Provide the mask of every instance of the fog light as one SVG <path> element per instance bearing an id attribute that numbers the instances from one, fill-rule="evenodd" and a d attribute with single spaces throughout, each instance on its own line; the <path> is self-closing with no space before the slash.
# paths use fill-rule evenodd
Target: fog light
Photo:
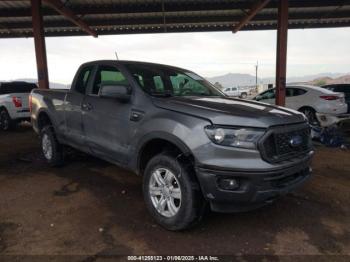
<path id="1" fill-rule="evenodd" d="M 237 179 L 231 178 L 222 178 L 218 180 L 218 184 L 221 189 L 228 190 L 235 190 L 239 188 L 239 181 Z"/>

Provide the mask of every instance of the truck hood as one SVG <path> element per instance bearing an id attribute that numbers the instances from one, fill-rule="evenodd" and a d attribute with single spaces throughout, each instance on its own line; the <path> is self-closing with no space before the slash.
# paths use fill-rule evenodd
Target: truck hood
<path id="1" fill-rule="evenodd" d="M 259 102 L 246 100 L 222 97 L 169 97 L 167 98 L 154 98 L 153 102 L 157 107 L 202 118 L 208 119 L 212 124 L 221 125 L 233 125 L 249 127 L 257 127 L 266 128 L 271 126 L 291 124 L 305 122 L 304 115 L 294 110 L 288 109 L 283 107 L 275 106 Z"/>

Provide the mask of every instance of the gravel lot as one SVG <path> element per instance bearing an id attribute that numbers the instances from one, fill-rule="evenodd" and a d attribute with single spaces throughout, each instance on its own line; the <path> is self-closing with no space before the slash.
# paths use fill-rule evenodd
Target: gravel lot
<path id="1" fill-rule="evenodd" d="M 133 174 L 102 161 L 85 155 L 74 155 L 63 168 L 55 169 L 47 167 L 40 154 L 38 139 L 29 127 L 23 127 L 13 133 L 0 133 L 0 255 L 80 255 L 92 262 L 102 255 L 159 254 L 168 255 L 172 254 L 251 255 L 350 255 L 350 152 L 336 149 L 316 148 L 316 155 L 313 162 L 314 176 L 304 188 L 281 199 L 272 205 L 252 212 L 236 214 L 208 214 L 201 225 L 189 231 L 179 233 L 169 232 L 156 225 L 145 209 L 141 191 L 141 178 Z M 331 256 L 346 261 L 350 257 L 344 256 Z"/>

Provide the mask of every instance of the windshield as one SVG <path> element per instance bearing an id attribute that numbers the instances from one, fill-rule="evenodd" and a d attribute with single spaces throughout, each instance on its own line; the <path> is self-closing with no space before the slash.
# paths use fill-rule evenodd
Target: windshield
<path id="1" fill-rule="evenodd" d="M 182 71 L 168 67 L 162 66 L 154 66 L 142 65 L 128 64 L 126 67 L 134 78 L 145 92 L 153 96 L 225 96 L 220 91 L 203 78 L 192 72 Z"/>

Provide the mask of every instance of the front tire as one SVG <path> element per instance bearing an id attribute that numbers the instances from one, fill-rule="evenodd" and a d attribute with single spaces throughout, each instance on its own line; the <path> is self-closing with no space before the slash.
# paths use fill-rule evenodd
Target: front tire
<path id="1" fill-rule="evenodd" d="M 143 184 L 143 192 L 146 205 L 149 211 L 156 221 L 163 227 L 169 230 L 176 231 L 187 229 L 200 221 L 205 209 L 205 204 L 198 184 L 184 163 L 182 163 L 175 157 L 168 153 L 157 155 L 150 160 L 147 165 L 144 173 Z"/>
<path id="2" fill-rule="evenodd" d="M 58 167 L 63 165 L 64 161 L 64 156 L 63 147 L 58 141 L 54 132 L 54 130 L 52 126 L 45 126 L 41 131 L 41 146 L 43 155 L 48 164 L 53 167 Z"/>
<path id="3" fill-rule="evenodd" d="M 316 116 L 316 112 L 313 108 L 307 107 L 303 108 L 302 107 L 299 111 L 303 113 L 306 117 L 311 125 L 318 126 L 319 124 L 319 122 Z"/>

